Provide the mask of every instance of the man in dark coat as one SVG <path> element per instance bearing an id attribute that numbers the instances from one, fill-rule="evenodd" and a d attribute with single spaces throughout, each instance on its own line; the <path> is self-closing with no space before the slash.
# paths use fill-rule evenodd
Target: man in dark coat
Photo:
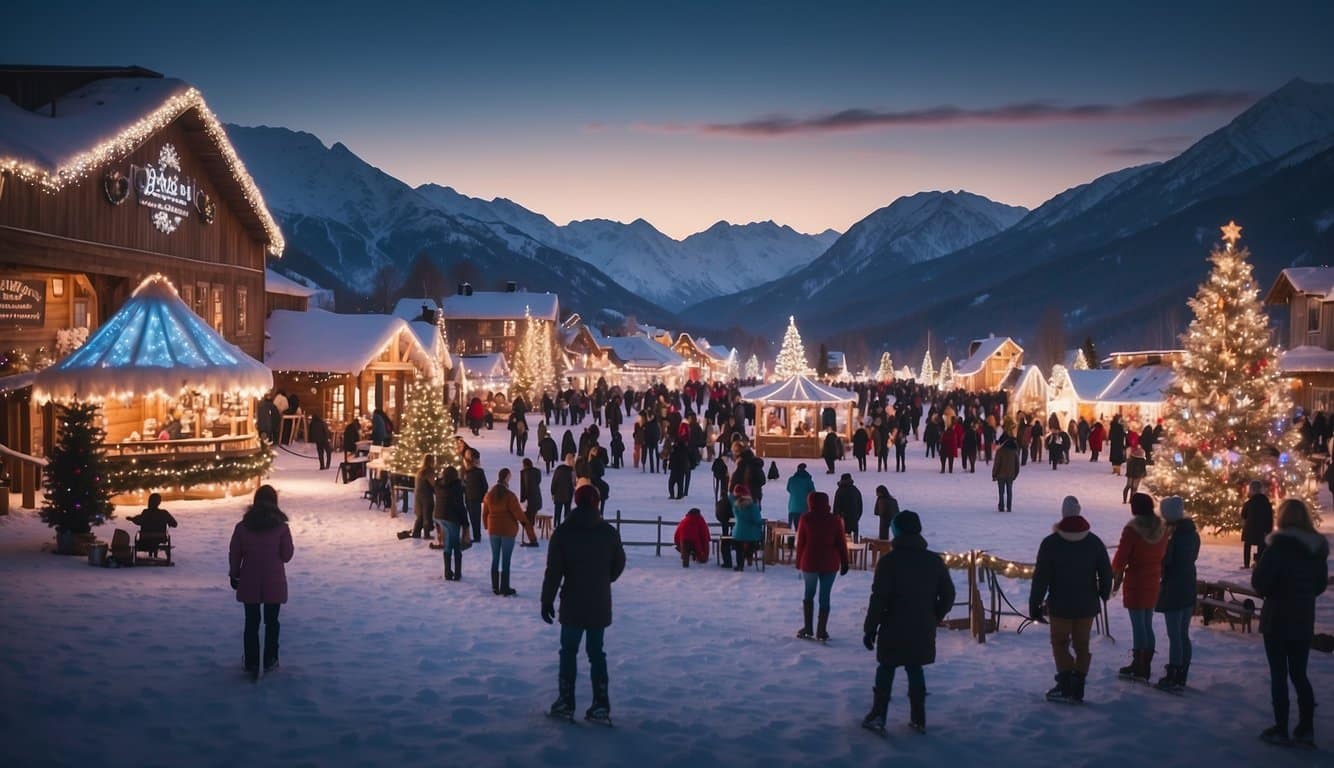
<path id="1" fill-rule="evenodd" d="M 835 461 L 840 458 L 842 452 L 839 438 L 832 429 L 826 433 L 823 443 L 821 455 L 826 464 L 827 470 L 826 474 L 835 474 Z"/>
<path id="2" fill-rule="evenodd" d="M 1007 433 L 1001 439 L 992 467 L 992 476 L 998 487 L 998 511 L 1009 512 L 1012 508 L 1013 485 L 1020 471 L 1021 461 L 1017 445 L 1014 439 Z"/>
<path id="3" fill-rule="evenodd" d="M 1051 644 L 1057 670 L 1056 686 L 1047 693 L 1048 700 L 1077 703 L 1083 700 L 1086 679 L 1091 661 L 1089 642 L 1093 622 L 1112 591 L 1113 573 L 1105 544 L 1092 532 L 1086 519 L 1082 517 L 1080 504 L 1074 496 L 1066 496 L 1062 503 L 1061 520 L 1042 541 L 1037 555 L 1029 601 L 1029 615 L 1036 620 L 1049 622 Z"/>
<path id="4" fill-rule="evenodd" d="M 1109 450 L 1109 460 L 1112 465 L 1113 475 L 1121 475 L 1121 466 L 1125 461 L 1126 456 L 1127 438 L 1126 430 L 1119 414 L 1113 416 L 1108 432 Z"/>
<path id="5" fill-rule="evenodd" d="M 550 492 L 553 504 L 553 526 L 560 526 L 564 514 L 569 512 L 574 493 L 575 475 L 575 454 L 571 452 L 566 455 L 563 463 L 557 466 L 551 475 Z"/>
<path id="6" fill-rule="evenodd" d="M 309 421 L 307 438 L 316 448 L 320 471 L 327 469 L 331 466 L 332 448 L 332 438 L 327 424 L 319 414 L 312 414 Z"/>
<path id="7" fill-rule="evenodd" d="M 745 485 L 749 490 L 753 499 L 757 504 L 761 503 L 763 493 L 762 489 L 766 481 L 765 469 L 763 460 L 757 457 L 751 449 L 744 449 L 737 462 L 737 466 L 732 475 L 729 485 L 733 487 L 737 485 Z"/>
<path id="8" fill-rule="evenodd" d="M 1257 563 L 1265 551 L 1266 541 L 1274 526 L 1274 510 L 1270 500 L 1265 493 L 1265 485 L 1257 480 L 1249 483 L 1249 497 L 1242 508 L 1241 513 L 1243 524 L 1242 536 L 1243 548 L 1243 569 L 1249 569 L 1251 565 L 1251 547 L 1256 546 L 1255 559 Z"/>
<path id="9" fill-rule="evenodd" d="M 481 525 L 482 503 L 489 489 L 489 485 L 484 471 L 480 466 L 480 456 L 475 449 L 470 451 L 465 459 L 465 469 L 463 479 L 465 496 L 472 532 L 473 541 L 481 541 Z"/>
<path id="10" fill-rule="evenodd" d="M 854 542 L 859 540 L 859 522 L 863 512 L 863 498 L 859 488 L 855 486 L 852 475 L 844 472 L 838 483 L 833 502 L 833 514 L 842 519 L 846 533 L 852 535 Z"/>
<path id="11" fill-rule="evenodd" d="M 561 626 L 558 681 L 558 698 L 549 711 L 552 716 L 572 717 L 575 706 L 574 692 L 578 649 L 583 639 L 590 666 L 593 703 L 586 713 L 586 719 L 605 721 L 609 718 L 608 670 L 603 644 L 605 628 L 612 623 L 612 602 L 611 585 L 622 573 L 626 563 L 624 550 L 618 533 L 614 527 L 602 520 L 598 512 L 599 498 L 596 488 L 584 486 L 575 493 L 575 506 L 568 518 L 551 535 L 541 598 L 541 617 L 549 625 L 557 616 L 555 601 L 559 590 L 560 597 L 559 620 Z"/>
<path id="12" fill-rule="evenodd" d="M 670 499 L 683 499 L 686 493 L 685 484 L 690 468 L 691 459 L 689 446 L 683 441 L 678 440 L 673 443 L 667 460 L 667 464 L 669 473 L 668 488 Z"/>
<path id="13" fill-rule="evenodd" d="M 281 414 L 274 403 L 272 396 L 266 395 L 257 406 L 256 413 L 256 429 L 272 443 L 277 443 L 281 421 Z"/>
<path id="14" fill-rule="evenodd" d="M 926 694 L 923 666 L 934 663 L 937 625 L 949 612 L 955 600 L 955 589 L 947 567 L 939 555 L 927 549 L 927 543 L 921 535 L 921 521 L 915 512 L 904 510 L 897 515 L 891 525 L 894 534 L 893 547 L 877 564 L 864 626 L 864 645 L 869 650 L 877 650 L 878 669 L 876 673 L 873 706 L 863 722 L 864 727 L 883 730 L 895 669 L 904 666 L 909 682 L 910 726 L 924 732 Z"/>
<path id="15" fill-rule="evenodd" d="M 656 418 L 649 418 L 644 425 L 643 432 L 644 465 L 650 473 L 658 472 L 659 456 L 659 444 L 662 437 L 661 426 Z"/>
<path id="16" fill-rule="evenodd" d="M 531 459 L 525 458 L 522 463 L 522 468 L 519 474 L 520 490 L 520 501 L 525 505 L 524 509 L 529 525 L 532 526 L 536 524 L 536 518 L 542 507 L 541 483 L 542 475 L 541 470 L 534 466 Z M 520 545 L 524 547 L 537 547 L 538 543 L 535 539 Z"/>

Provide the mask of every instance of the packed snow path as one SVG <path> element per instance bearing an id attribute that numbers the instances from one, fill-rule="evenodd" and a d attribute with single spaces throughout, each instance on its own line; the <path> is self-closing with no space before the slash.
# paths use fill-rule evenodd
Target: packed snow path
<path id="1" fill-rule="evenodd" d="M 885 741 L 859 728 L 870 701 L 875 660 L 860 644 L 871 573 L 855 570 L 835 584 L 829 646 L 794 639 L 800 620 L 800 583 L 789 565 L 738 574 L 710 564 L 682 570 L 678 558 L 631 547 L 626 573 L 614 587 L 614 624 L 607 632 L 614 730 L 550 721 L 542 712 L 555 697 L 558 632 L 539 619 L 538 593 L 546 549 L 515 549 L 514 600 L 490 594 L 486 542 L 465 553 L 463 582 L 445 583 L 439 553 L 394 536 L 411 522 L 367 509 L 359 484 L 341 485 L 310 461 L 281 453 L 272 480 L 290 517 L 297 553 L 288 570 L 291 601 L 282 611 L 282 664 L 274 675 L 253 686 L 240 670 L 242 613 L 227 583 L 226 547 L 245 500 L 168 504 L 182 525 L 173 532 L 177 567 L 104 570 L 41 551 L 52 535 L 30 510 L 0 518 L 0 723 L 8 765 L 277 765 L 768 765 L 1028 765 L 1049 760 L 1071 765 L 1334 765 L 1331 751 L 1302 754 L 1262 745 L 1256 735 L 1270 723 L 1267 671 L 1260 636 L 1195 624 L 1191 690 L 1179 698 L 1116 679 L 1115 669 L 1128 660 L 1130 627 L 1117 597 L 1111 607 L 1113 641 L 1095 636 L 1087 705 L 1065 708 L 1042 700 L 1054 674 L 1045 626 L 1014 634 L 1015 621 L 979 646 L 964 632 L 939 631 L 937 664 L 928 668 L 928 735 L 908 731 L 905 679 L 897 679 Z M 1030 463 L 1016 482 L 1014 513 L 998 514 L 987 465 L 972 475 L 945 475 L 912 443 L 907 474 L 857 472 L 851 459 L 838 467 L 853 474 L 868 503 L 862 529 L 874 532 L 873 487 L 885 482 L 904 506 L 922 513 L 926 539 L 937 550 L 985 548 L 1002 557 L 1030 562 L 1068 492 L 1078 495 L 1097 535 L 1114 545 L 1129 511 L 1119 502 L 1123 479 L 1079 456 L 1058 471 Z M 697 469 L 687 501 L 668 501 L 665 476 L 610 469 L 610 514 L 675 521 L 693 504 L 712 516 L 707 462 Z M 1313 652 L 1310 671 L 1318 698 L 1316 741 L 1334 748 L 1334 658 Z M 1237 544 L 1207 542 L 1200 559 L 1201 577 L 1244 581 Z M 501 428 L 472 440 L 492 481 L 501 466 L 518 467 Z M 770 518 L 786 509 L 781 487 L 797 461 L 784 460 L 781 480 L 765 487 Z M 1325 596 L 1318 607 L 1320 631 L 1334 631 L 1334 598 Z M 587 665 L 579 659 L 578 713 L 589 704 Z M 1167 638 L 1159 618 L 1155 678 L 1166 660 Z M 1016 606 L 1026 605 L 1027 582 L 1005 582 Z M 810 462 L 819 489 L 832 492 L 836 478 Z M 138 509 L 120 508 L 117 521 L 98 529 L 103 540 L 130 515 Z M 652 539 L 652 528 L 626 528 L 625 539 Z"/>

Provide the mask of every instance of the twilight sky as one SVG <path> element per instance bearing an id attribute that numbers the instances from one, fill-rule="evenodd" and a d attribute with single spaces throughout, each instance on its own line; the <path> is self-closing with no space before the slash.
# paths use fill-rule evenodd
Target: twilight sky
<path id="1" fill-rule="evenodd" d="M 723 218 L 736 223 L 772 219 L 807 232 L 846 227 L 897 197 L 926 189 L 962 189 L 1028 207 L 1107 171 L 1172 156 L 1292 77 L 1334 82 L 1334 3 L 1321 0 L 1120 2 L 913 2 L 707 3 L 344 2 L 88 3 L 9 0 L 0 27 L 0 63 L 138 65 L 193 82 L 224 122 L 276 125 L 312 132 L 329 145 L 339 140 L 364 159 L 412 185 L 435 181 L 476 197 L 508 197 L 562 224 L 573 218 L 644 219 L 679 238 Z"/>

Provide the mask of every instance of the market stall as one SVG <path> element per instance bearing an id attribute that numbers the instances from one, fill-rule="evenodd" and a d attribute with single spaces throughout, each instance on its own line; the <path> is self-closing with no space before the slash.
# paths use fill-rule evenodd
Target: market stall
<path id="1" fill-rule="evenodd" d="M 850 444 L 853 429 L 857 396 L 851 392 L 826 386 L 799 374 L 785 380 L 757 387 L 741 393 L 744 401 L 756 404 L 756 414 L 754 447 L 758 456 L 780 458 L 816 458 L 820 456 L 826 430 L 821 429 L 821 416 L 825 408 L 833 408 L 835 415 L 835 430 L 846 446 Z"/>

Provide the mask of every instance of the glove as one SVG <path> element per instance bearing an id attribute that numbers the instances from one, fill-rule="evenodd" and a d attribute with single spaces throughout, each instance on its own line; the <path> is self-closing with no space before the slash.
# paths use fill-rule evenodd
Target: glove
<path id="1" fill-rule="evenodd" d="M 556 612 L 553 604 L 543 604 L 541 608 L 541 617 L 544 622 L 548 624 L 553 624 Z"/>
<path id="2" fill-rule="evenodd" d="M 868 651 L 875 651 L 875 634 L 868 633 L 863 636 L 863 644 Z"/>
<path id="3" fill-rule="evenodd" d="M 238 577 L 230 577 L 230 586 L 234 591 L 239 589 L 240 582 Z"/>

